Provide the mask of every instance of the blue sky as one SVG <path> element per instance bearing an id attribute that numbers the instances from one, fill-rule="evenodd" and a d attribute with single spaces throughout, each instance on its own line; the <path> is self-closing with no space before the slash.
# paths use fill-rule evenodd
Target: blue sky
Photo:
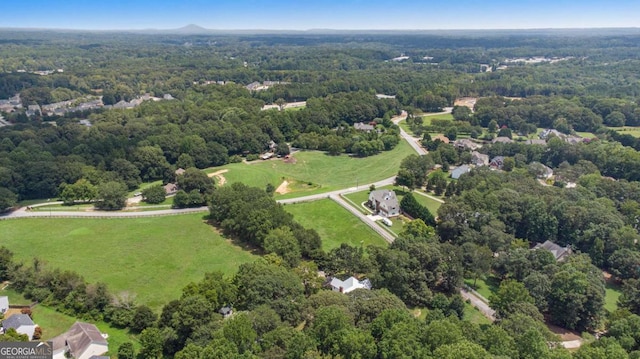
<path id="1" fill-rule="evenodd" d="M 209 29 L 262 29 L 301 30 L 322 28 L 329 29 L 509 29 L 597 27 L 640 27 L 640 0 L 634 0 L 465 0 L 450 1 L 414 0 L 283 0 L 277 1 L 255 0 L 128 0 L 89 1 L 85 0 L 25 0 L 12 2 L 3 9 L 4 15 L 0 21 L 0 27 L 23 27 L 85 29 L 144 29 L 148 28 L 167 29 L 182 27 L 188 24 L 196 24 Z"/>

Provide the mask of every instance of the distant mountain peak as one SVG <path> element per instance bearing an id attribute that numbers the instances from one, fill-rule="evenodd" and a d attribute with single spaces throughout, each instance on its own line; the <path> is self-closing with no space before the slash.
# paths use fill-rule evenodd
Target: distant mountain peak
<path id="1" fill-rule="evenodd" d="M 183 27 L 177 29 L 174 31 L 181 33 L 206 33 L 211 31 L 207 29 L 202 27 L 195 24 L 190 24 Z"/>

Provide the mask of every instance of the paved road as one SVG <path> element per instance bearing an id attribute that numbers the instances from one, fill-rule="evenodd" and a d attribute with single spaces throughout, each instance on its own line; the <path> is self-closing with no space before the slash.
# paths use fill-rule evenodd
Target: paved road
<path id="1" fill-rule="evenodd" d="M 423 148 L 419 144 L 420 139 L 416 138 L 409 134 L 400 127 L 400 134 L 411 146 L 419 155 L 426 155 L 428 152 Z M 393 123 L 396 124 L 403 120 L 406 120 L 408 113 L 404 109 L 400 115 L 392 118 Z"/>
<path id="2" fill-rule="evenodd" d="M 330 195 L 330 199 L 331 199 L 346 209 L 375 231 L 377 233 L 385 239 L 388 243 L 392 243 L 395 239 L 393 235 L 382 228 L 370 218 L 349 204 L 338 194 Z"/>
<path id="3" fill-rule="evenodd" d="M 460 293 L 463 298 L 470 301 L 471 305 L 478 309 L 483 315 L 493 322 L 496 320 L 495 315 L 495 311 L 489 307 L 487 300 L 478 293 L 472 290 L 468 290 L 463 287 L 460 289 Z"/>

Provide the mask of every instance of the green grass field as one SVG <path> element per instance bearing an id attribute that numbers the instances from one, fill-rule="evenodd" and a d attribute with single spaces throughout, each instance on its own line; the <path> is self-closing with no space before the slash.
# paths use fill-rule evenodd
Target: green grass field
<path id="1" fill-rule="evenodd" d="M 315 229 L 320 235 L 323 241 L 323 249 L 328 250 L 339 247 L 341 243 L 345 243 L 355 246 L 365 245 L 365 247 L 370 245 L 385 246 L 387 245 L 383 238 L 352 214 L 330 199 L 325 199 L 318 201 L 288 205 L 284 207 L 286 211 L 293 214 L 296 221 L 306 227 Z"/>
<path id="2" fill-rule="evenodd" d="M 33 318 L 34 322 L 43 328 L 43 340 L 49 340 L 67 331 L 79 319 L 58 312 L 53 309 L 38 304 L 33 310 Z M 136 336 L 123 329 L 115 328 L 104 322 L 100 322 L 88 321 L 96 325 L 102 333 L 108 334 L 107 340 L 109 347 L 109 351 L 107 355 L 115 356 L 120 345 L 126 342 L 132 342 L 137 351 L 140 346 Z"/>
<path id="3" fill-rule="evenodd" d="M 472 279 L 465 279 L 464 283 L 475 289 L 481 295 L 488 300 L 492 294 L 496 292 L 500 284 L 497 278 L 490 276 L 486 278 L 478 278 L 476 282 L 476 287 L 473 286 L 474 280 Z"/>
<path id="4" fill-rule="evenodd" d="M 605 302 L 604 306 L 607 311 L 613 312 L 619 308 L 617 303 L 619 298 L 621 294 L 620 286 L 614 283 L 608 281 L 606 283 Z"/>
<path id="5" fill-rule="evenodd" d="M 276 195 L 276 198 L 288 198 L 326 192 L 372 182 L 384 179 L 397 174 L 401 160 L 413 153 L 412 149 L 405 141 L 401 141 L 394 150 L 363 158 L 351 157 L 346 155 L 336 156 L 330 156 L 320 151 L 302 151 L 295 153 L 296 164 L 286 163 L 280 159 L 261 161 L 249 164 L 238 163 L 207 169 L 206 173 L 212 173 L 224 169 L 229 169 L 223 175 L 228 183 L 242 182 L 248 185 L 263 188 L 269 183 L 277 188 L 284 180 L 297 182 L 300 188 L 293 188 L 293 192 L 283 195 Z M 312 186 L 306 186 L 309 182 Z"/>
<path id="6" fill-rule="evenodd" d="M 469 303 L 465 302 L 465 308 L 464 312 L 463 319 L 464 320 L 481 325 L 485 324 L 489 325 L 492 322 L 482 314 L 478 309 L 474 307 Z"/>
<path id="7" fill-rule="evenodd" d="M 640 137 L 640 127 L 636 127 L 627 126 L 623 127 L 610 127 L 608 128 L 614 130 L 622 134 L 628 134 L 635 137 Z"/>
<path id="8" fill-rule="evenodd" d="M 29 219 L 0 221 L 1 244 L 12 250 L 18 260 L 30 261 L 35 257 L 44 260 L 49 267 L 72 270 L 82 275 L 90 282 L 105 282 L 114 294 L 127 291 L 136 295 L 136 302 L 148 305 L 156 310 L 171 300 L 178 298 L 183 287 L 190 282 L 201 280 L 204 273 L 216 270 L 230 275 L 236 272 L 239 265 L 255 259 L 251 253 L 221 237 L 213 227 L 204 222 L 201 214 L 194 214 L 162 217 L 125 219 Z"/>
<path id="9" fill-rule="evenodd" d="M 416 115 L 423 118 L 423 124 L 426 125 L 430 125 L 432 120 L 436 119 L 437 120 L 454 120 L 453 115 L 448 113 L 446 114 L 434 114 L 424 113 L 420 115 Z"/>

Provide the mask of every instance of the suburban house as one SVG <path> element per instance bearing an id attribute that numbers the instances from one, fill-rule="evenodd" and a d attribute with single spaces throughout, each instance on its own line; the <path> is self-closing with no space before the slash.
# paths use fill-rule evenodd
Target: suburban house
<path id="1" fill-rule="evenodd" d="M 95 325 L 82 322 L 75 322 L 66 333 L 52 339 L 53 345 L 53 359 L 62 359 L 67 358 L 66 353 L 70 354 L 74 359 L 89 359 L 94 357 L 98 357 L 108 351 L 108 344 L 106 339 L 107 335 L 101 333 Z"/>
<path id="2" fill-rule="evenodd" d="M 374 126 L 370 124 L 366 124 L 362 122 L 358 122 L 360 123 L 354 123 L 354 128 L 359 131 L 363 131 L 367 132 L 372 131 L 376 128 Z"/>
<path id="3" fill-rule="evenodd" d="M 490 160 L 489 166 L 495 169 L 497 169 L 501 170 L 503 167 L 504 161 L 504 157 L 502 156 L 497 156 Z"/>
<path id="4" fill-rule="evenodd" d="M 177 185 L 174 183 L 168 183 L 163 187 L 165 190 L 166 195 L 173 195 L 177 193 L 178 189 Z"/>
<path id="5" fill-rule="evenodd" d="M 540 139 L 547 141 L 551 136 L 555 136 L 563 139 L 567 136 L 565 134 L 558 131 L 554 129 L 546 129 L 541 132 L 538 135 Z"/>
<path id="6" fill-rule="evenodd" d="M 558 245 L 553 242 L 547 240 L 543 243 L 539 243 L 531 250 L 542 249 L 546 250 L 552 253 L 556 261 L 562 261 L 568 257 L 572 252 L 571 248 L 567 247 L 562 247 Z"/>
<path id="7" fill-rule="evenodd" d="M 469 150 L 474 151 L 483 146 L 479 145 L 481 144 L 476 143 L 469 139 L 459 139 L 455 141 L 454 142 L 454 146 L 459 149 L 465 150 Z"/>
<path id="8" fill-rule="evenodd" d="M 9 308 L 9 301 L 7 296 L 0 296 L 0 313 L 4 314 Z"/>
<path id="9" fill-rule="evenodd" d="M 483 166 L 488 166 L 489 164 L 489 156 L 485 154 L 480 153 L 476 151 L 472 151 L 474 152 L 471 152 L 471 164 L 472 164 L 478 167 Z"/>
<path id="10" fill-rule="evenodd" d="M 553 175 L 553 170 L 549 167 L 539 162 L 533 162 L 529 165 L 530 171 L 531 171 L 536 174 L 537 178 L 540 179 L 548 179 L 552 177 Z"/>
<path id="11" fill-rule="evenodd" d="M 454 179 L 459 179 L 461 175 L 467 173 L 471 171 L 471 168 L 467 165 L 462 165 L 457 167 L 451 171 L 451 178 Z"/>
<path id="12" fill-rule="evenodd" d="M 357 289 L 364 289 L 371 290 L 371 282 L 367 279 L 360 281 L 354 277 L 350 277 L 344 281 L 334 277 L 331 281 L 330 285 L 333 291 L 336 291 L 345 294 Z"/>
<path id="13" fill-rule="evenodd" d="M 29 315 L 23 314 L 15 314 L 3 320 L 2 325 L 3 332 L 6 332 L 7 330 L 12 328 L 15 329 L 17 333 L 22 334 L 26 334 L 30 341 L 33 337 L 34 332 L 36 326 Z"/>
<path id="14" fill-rule="evenodd" d="M 222 307 L 219 311 L 219 314 L 223 315 L 223 319 L 224 317 L 225 319 L 229 317 L 233 314 L 233 310 L 231 306 L 224 306 L 226 307 Z"/>
<path id="15" fill-rule="evenodd" d="M 440 141 L 444 143 L 449 144 L 450 142 L 449 138 L 443 135 L 437 135 L 433 137 L 432 136 L 432 141 L 440 140 Z"/>
<path id="16" fill-rule="evenodd" d="M 175 170 L 174 174 L 177 176 L 182 175 L 186 172 L 185 171 L 183 168 L 177 168 L 179 169 Z"/>
<path id="17" fill-rule="evenodd" d="M 369 197 L 368 204 L 370 208 L 374 210 L 374 214 L 378 214 L 385 217 L 392 217 L 400 215 L 400 207 L 395 192 L 391 190 L 375 190 L 370 192 Z"/>
<path id="18" fill-rule="evenodd" d="M 498 143 L 512 143 L 513 141 L 513 140 L 507 137 L 497 137 L 492 140 L 492 142 L 493 144 Z"/>

